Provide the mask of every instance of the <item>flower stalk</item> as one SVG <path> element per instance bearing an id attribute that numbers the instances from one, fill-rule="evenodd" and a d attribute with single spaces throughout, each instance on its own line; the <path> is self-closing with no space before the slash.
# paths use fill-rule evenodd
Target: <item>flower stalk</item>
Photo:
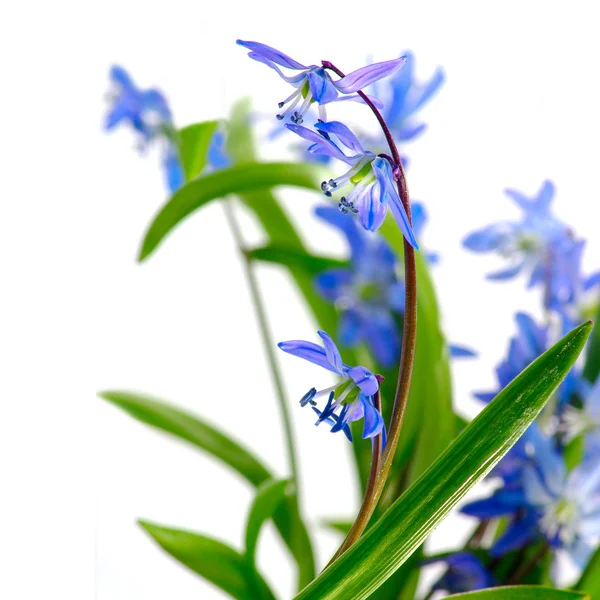
<path id="1" fill-rule="evenodd" d="M 374 485 L 368 486 L 357 519 L 350 532 L 335 556 L 337 558 L 357 541 L 364 531 L 375 509 L 383 491 L 394 457 L 403 423 L 409 393 L 415 354 L 417 322 L 417 287 L 416 266 L 414 249 L 404 237 L 405 305 L 403 335 L 398 380 L 386 446 Z M 405 175 L 399 153 L 390 130 L 381 113 L 366 94 L 359 90 L 358 94 L 375 115 L 387 141 L 394 164 L 394 176 L 396 180 L 399 195 L 411 225 L 412 223 L 410 201 Z M 329 61 L 322 61 L 322 67 L 332 71 L 343 78 L 345 74 Z"/>

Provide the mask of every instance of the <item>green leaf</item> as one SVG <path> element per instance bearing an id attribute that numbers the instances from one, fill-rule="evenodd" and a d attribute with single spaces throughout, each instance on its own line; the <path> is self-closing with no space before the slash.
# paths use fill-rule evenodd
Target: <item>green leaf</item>
<path id="1" fill-rule="evenodd" d="M 251 568 L 255 568 L 255 559 L 256 549 L 260 532 L 263 524 L 272 517 L 276 510 L 281 505 L 286 493 L 286 489 L 291 483 L 287 480 L 271 480 L 262 484 L 258 489 L 249 514 L 246 529 L 246 559 L 248 564 Z"/>
<path id="2" fill-rule="evenodd" d="M 271 472 L 249 451 L 212 426 L 197 417 L 157 400 L 144 395 L 123 391 L 108 391 L 99 393 L 99 396 L 124 410 L 135 419 L 186 441 L 207 452 L 231 467 L 256 487 L 273 478 Z M 299 567 L 299 582 L 305 586 L 314 576 L 314 565 L 310 540 L 305 526 L 299 514 L 295 497 L 288 497 L 275 513 L 274 522 L 283 539 L 290 550 Z"/>
<path id="3" fill-rule="evenodd" d="M 249 576 L 244 558 L 241 554 L 229 546 L 221 542 L 196 533 L 177 529 L 168 528 L 145 521 L 138 522 L 154 540 L 170 555 L 190 569 L 226 592 L 231 596 L 239 600 L 254 600 L 258 598 L 266 600 L 275 600 L 274 596 L 260 575 L 255 579 Z"/>
<path id="4" fill-rule="evenodd" d="M 208 121 L 190 125 L 182 129 L 178 132 L 179 142 L 179 154 L 187 182 L 188 181 L 200 175 L 207 163 L 207 155 L 212 137 L 218 125 L 218 121 Z"/>
<path id="5" fill-rule="evenodd" d="M 146 259 L 178 224 L 188 216 L 211 201 L 232 194 L 238 194 L 280 185 L 287 185 L 315 189 L 316 181 L 313 168 L 306 165 L 290 163 L 247 163 L 205 175 L 188 182 L 175 192 L 154 218 L 145 235 L 139 255 L 140 262 Z"/>
<path id="6" fill-rule="evenodd" d="M 124 391 L 103 391 L 99 396 L 124 410 L 137 420 L 190 442 L 228 465 L 250 482 L 255 487 L 272 478 L 270 471 L 249 451 L 212 426 L 192 415 L 148 396 Z"/>
<path id="7" fill-rule="evenodd" d="M 600 374 L 600 305 L 599 305 L 597 315 L 595 319 L 596 326 L 595 326 L 589 342 L 586 354 L 586 360 L 583 372 L 584 377 L 593 384 Z"/>
<path id="8" fill-rule="evenodd" d="M 459 600 L 563 600 L 589 600 L 590 597 L 585 594 L 570 591 L 560 590 L 539 586 L 513 586 L 509 587 L 501 587 L 449 596 L 448 598 Z"/>
<path id="9" fill-rule="evenodd" d="M 349 264 L 347 260 L 342 260 L 310 254 L 303 250 L 296 248 L 292 248 L 281 245 L 270 244 L 266 246 L 253 249 L 248 252 L 248 255 L 251 259 L 283 265 L 291 268 L 298 267 L 302 269 L 307 273 L 313 275 L 320 273 L 325 270 L 333 268 L 348 268 Z"/>
<path id="10" fill-rule="evenodd" d="M 410 456 L 411 463 L 407 479 L 408 485 L 416 480 L 433 462 L 456 436 L 456 420 L 452 405 L 452 389 L 448 347 L 441 328 L 441 320 L 435 290 L 424 254 L 416 251 L 417 286 L 417 335 L 414 365 L 409 398 L 401 437 L 397 451 L 397 456 Z M 403 237 L 394 219 L 390 215 L 381 228 L 381 232 L 401 260 L 404 256 Z M 396 471 L 404 466 L 400 463 L 394 466 Z M 409 453 L 409 446 L 414 443 L 414 448 Z M 427 417 L 436 414 L 436 419 Z"/>
<path id="11" fill-rule="evenodd" d="M 600 547 L 592 557 L 583 572 L 578 582 L 574 587 L 575 589 L 587 592 L 593 599 L 600 599 Z"/>
<path id="12" fill-rule="evenodd" d="M 350 530 L 354 521 L 346 520 L 323 519 L 321 522 L 324 527 L 331 529 L 345 536 L 346 536 Z"/>
<path id="13" fill-rule="evenodd" d="M 415 551 L 430 533 L 448 514 L 467 492 L 493 468 L 535 419 L 574 363 L 583 348 L 591 330 L 591 323 L 586 323 L 571 332 L 534 362 L 504 389 L 465 429 L 413 486 L 407 490 L 363 537 L 297 596 L 297 600 L 338 600 L 350 598 L 360 600 L 366 598 L 393 574 Z M 438 419 L 436 413 L 428 413 L 428 419 Z"/>

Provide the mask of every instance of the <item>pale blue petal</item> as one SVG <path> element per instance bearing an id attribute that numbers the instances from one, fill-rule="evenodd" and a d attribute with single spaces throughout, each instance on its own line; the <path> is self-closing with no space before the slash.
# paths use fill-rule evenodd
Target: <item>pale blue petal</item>
<path id="1" fill-rule="evenodd" d="M 490 280 L 505 280 L 510 279 L 514 277 L 519 274 L 525 265 L 525 261 L 523 260 L 505 269 L 492 273 L 486 275 L 486 278 Z"/>
<path id="2" fill-rule="evenodd" d="M 310 362 L 326 369 L 332 372 L 339 374 L 339 372 L 335 370 L 327 358 L 325 350 L 320 346 L 311 342 L 298 340 L 292 340 L 284 342 L 279 342 L 278 347 L 285 352 L 304 359 Z"/>
<path id="3" fill-rule="evenodd" d="M 359 398 L 362 405 L 364 416 L 364 424 L 362 437 L 365 439 L 377 436 L 382 431 L 384 424 L 384 419 L 374 406 L 370 399 L 369 399 L 362 394 L 360 394 Z"/>
<path id="4" fill-rule="evenodd" d="M 477 353 L 474 351 L 466 347 L 453 344 L 449 344 L 449 348 L 450 356 L 454 358 L 470 358 L 477 357 Z"/>
<path id="5" fill-rule="evenodd" d="M 272 69 L 283 79 L 287 82 L 295 86 L 295 87 L 299 87 L 300 82 L 306 79 L 306 72 L 301 72 L 295 75 L 290 76 L 286 76 L 277 65 L 272 62 L 259 54 L 251 52 L 247 55 L 252 59 L 268 66 Z"/>
<path id="6" fill-rule="evenodd" d="M 425 123 L 414 124 L 412 125 L 406 123 L 402 123 L 401 127 L 394 129 L 394 137 L 398 142 L 408 141 L 413 139 L 422 134 L 427 128 L 427 124 Z"/>
<path id="7" fill-rule="evenodd" d="M 339 320 L 338 331 L 338 338 L 343 346 L 352 347 L 357 345 L 363 339 L 363 324 L 364 320 L 358 312 L 353 310 L 347 310 L 349 311 L 344 311 Z"/>
<path id="8" fill-rule="evenodd" d="M 301 64 L 282 52 L 262 43 L 241 40 L 237 39 L 236 43 L 265 58 L 268 60 L 284 67 L 296 70 L 303 69 L 307 69 L 308 67 Z"/>
<path id="9" fill-rule="evenodd" d="M 419 90 L 410 104 L 409 109 L 411 114 L 417 111 L 425 104 L 426 104 L 437 91 L 444 82 L 445 78 L 444 71 L 440 68 L 438 68 L 430 80 L 423 86 Z"/>
<path id="10" fill-rule="evenodd" d="M 357 137 L 355 136 L 347 126 L 340 122 L 336 121 L 330 121 L 328 122 L 319 122 L 314 125 L 317 130 L 336 135 L 345 146 L 358 154 L 363 154 L 365 153 L 361 144 Z"/>
<path id="11" fill-rule="evenodd" d="M 530 520 L 524 520 L 511 523 L 503 535 L 498 539 L 490 550 L 490 555 L 494 557 L 501 556 L 510 551 L 521 547 L 536 535 L 537 529 L 534 522 Z"/>
<path id="12" fill-rule="evenodd" d="M 340 353 L 337 347 L 330 336 L 324 330 L 319 330 L 318 334 L 323 341 L 324 346 L 327 359 L 332 366 L 334 371 L 340 374 L 343 374 L 343 364 Z"/>
<path id="13" fill-rule="evenodd" d="M 315 153 L 333 157 L 346 163 L 351 162 L 337 146 L 332 141 L 325 138 L 321 135 L 312 130 L 302 126 L 288 123 L 285 127 L 296 134 L 305 139 L 313 142 L 313 145 L 309 149 L 310 153 Z"/>
<path id="14" fill-rule="evenodd" d="M 379 80 L 392 74 L 402 67 L 406 60 L 406 56 L 401 58 L 369 65 L 352 72 L 333 84 L 343 93 L 351 93 L 356 92 Z"/>
<path id="15" fill-rule="evenodd" d="M 350 95 L 343 95 L 336 98 L 335 102 L 352 101 L 365 104 L 364 98 L 357 94 L 352 94 Z M 371 101 L 374 106 L 380 110 L 382 110 L 384 107 L 383 103 L 377 98 L 369 95 L 366 95 L 369 100 Z"/>
<path id="16" fill-rule="evenodd" d="M 328 73 L 323 69 L 318 69 L 308 73 L 308 80 L 311 92 L 315 101 L 320 104 L 326 104 L 335 100 L 338 96 L 338 92 L 333 83 Z"/>
<path id="17" fill-rule="evenodd" d="M 500 247 L 511 232 L 512 227 L 508 224 L 494 224 L 469 234 L 463 241 L 463 246 L 475 252 L 487 252 L 495 250 Z"/>
<path id="18" fill-rule="evenodd" d="M 382 367 L 387 368 L 394 366 L 399 357 L 401 344 L 400 335 L 397 324 L 391 313 L 379 310 L 372 313 L 368 319 L 365 319 L 364 326 L 364 336 L 368 345 L 377 361 Z"/>
<path id="19" fill-rule="evenodd" d="M 330 269 L 317 275 L 314 280 L 317 291 L 322 297 L 332 303 L 336 302 L 341 297 L 347 295 L 347 288 L 352 283 L 353 275 L 349 269 L 341 269 Z"/>

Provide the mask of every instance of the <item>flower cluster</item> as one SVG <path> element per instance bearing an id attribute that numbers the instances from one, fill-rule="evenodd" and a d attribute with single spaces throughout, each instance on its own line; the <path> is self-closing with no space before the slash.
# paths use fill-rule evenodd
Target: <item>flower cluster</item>
<path id="1" fill-rule="evenodd" d="M 249 57 L 268 66 L 277 72 L 280 77 L 295 88 L 294 92 L 279 104 L 280 109 L 288 107 L 276 115 L 279 120 L 289 120 L 286 126 L 299 136 L 312 142 L 308 152 L 338 159 L 351 167 L 343 176 L 323 182 L 322 189 L 326 196 L 331 196 L 333 191 L 351 184 L 352 190 L 338 202 L 341 213 L 357 215 L 363 227 L 370 231 L 377 231 L 390 208 L 402 232 L 411 245 L 417 247 L 412 227 L 398 194 L 394 170 L 399 166 L 393 164 L 387 155 L 379 155 L 364 149 L 358 139 L 347 126 L 337 121 L 327 122 L 326 105 L 343 100 L 364 101 L 358 93 L 372 84 L 395 73 L 406 61 L 406 57 L 368 65 L 335 80 L 326 68 L 314 65 L 306 66 L 270 46 L 255 42 L 237 40 L 238 44 L 250 50 Z M 318 106 L 319 118 L 312 129 L 300 126 L 313 103 Z M 350 151 L 350 156 L 340 149 L 340 144 Z M 287 76 L 281 69 L 288 69 L 292 74 Z M 377 100 L 373 99 L 374 104 L 380 105 Z"/>

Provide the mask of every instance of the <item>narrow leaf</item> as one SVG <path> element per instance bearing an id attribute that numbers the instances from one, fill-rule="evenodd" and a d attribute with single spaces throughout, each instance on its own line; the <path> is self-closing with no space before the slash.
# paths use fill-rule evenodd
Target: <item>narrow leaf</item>
<path id="1" fill-rule="evenodd" d="M 574 588 L 585 592 L 595 599 L 600 597 L 600 547 L 592 557 Z"/>
<path id="2" fill-rule="evenodd" d="M 329 600 L 346 599 L 361 600 L 366 598 L 394 573 L 415 551 L 435 527 L 441 522 L 468 491 L 492 469 L 532 423 L 574 363 L 583 348 L 591 330 L 591 323 L 586 323 L 575 329 L 533 363 L 501 392 L 463 431 L 416 483 L 405 492 L 370 530 L 352 547 L 297 596 L 298 600 Z M 437 419 L 437 415 L 429 413 L 428 418 Z"/>
<path id="3" fill-rule="evenodd" d="M 346 536 L 352 527 L 353 521 L 345 520 L 323 519 L 321 522 L 323 526 L 343 535 Z"/>
<path id="4" fill-rule="evenodd" d="M 570 591 L 560 590 L 539 586 L 513 586 L 511 587 L 500 587 L 449 596 L 448 598 L 459 600 L 563 600 L 590 600 L 588 595 Z"/>
<path id="5" fill-rule="evenodd" d="M 199 418 L 162 402 L 147 396 L 124 391 L 107 391 L 99 394 L 99 396 L 124 410 L 137 420 L 182 439 L 205 451 L 228 465 L 256 487 L 273 478 L 271 472 L 249 451 L 223 433 Z M 279 532 L 298 564 L 300 574 L 299 579 L 305 586 L 314 576 L 314 568 L 311 545 L 307 530 L 299 514 L 296 497 L 287 497 L 274 515 L 274 521 Z"/>
<path id="6" fill-rule="evenodd" d="M 124 391 L 104 391 L 99 396 L 124 410 L 137 420 L 190 442 L 228 465 L 255 486 L 259 485 L 272 477 L 270 471 L 249 451 L 223 433 L 199 418 L 148 396 Z"/>
<path id="7" fill-rule="evenodd" d="M 243 556 L 231 547 L 221 542 L 199 534 L 183 530 L 168 528 L 145 521 L 138 522 L 146 531 L 166 552 L 190 569 L 226 592 L 235 599 L 242 600 L 254 600 L 258 599 L 271 600 L 275 598 L 263 579 L 259 576 L 255 579 L 249 576 Z"/>
<path id="8" fill-rule="evenodd" d="M 590 338 L 586 355 L 586 360 L 583 373 L 584 377 L 594 383 L 600 374 L 600 304 L 595 321 L 596 325 Z"/>
<path id="9" fill-rule="evenodd" d="M 315 189 L 316 183 L 313 169 L 307 165 L 288 163 L 248 163 L 205 175 L 188 182 L 176 192 L 158 212 L 145 235 L 138 260 L 143 261 L 151 254 L 168 234 L 186 217 L 211 201 L 232 194 L 242 193 L 280 185 L 287 185 Z"/>
<path id="10" fill-rule="evenodd" d="M 188 181 L 200 175 L 207 163 L 207 155 L 212 137 L 218 125 L 218 121 L 208 121 L 187 126 L 179 131 L 179 152 L 181 161 L 187 181 Z"/>
<path id="11" fill-rule="evenodd" d="M 269 244 L 270 245 L 253 249 L 248 252 L 248 255 L 251 259 L 278 264 L 293 268 L 298 267 L 310 274 L 314 275 L 332 268 L 348 268 L 348 261 L 342 260 L 310 254 L 303 250 L 282 245 Z"/>
<path id="12" fill-rule="evenodd" d="M 254 500 L 250 510 L 246 527 L 246 560 L 250 568 L 255 569 L 255 559 L 256 549 L 260 532 L 263 525 L 267 520 L 271 518 L 285 497 L 286 489 L 290 485 L 289 481 L 270 480 L 262 484 L 258 489 Z"/>

